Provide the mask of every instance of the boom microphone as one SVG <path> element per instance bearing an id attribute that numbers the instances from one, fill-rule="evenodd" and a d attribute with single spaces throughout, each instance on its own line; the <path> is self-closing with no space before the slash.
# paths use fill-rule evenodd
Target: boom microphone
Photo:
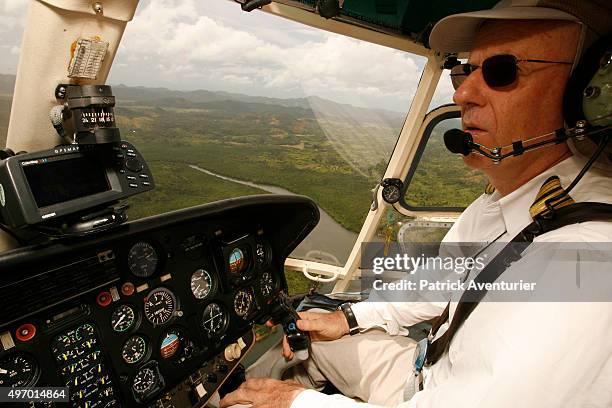
<path id="1" fill-rule="evenodd" d="M 446 147 L 450 152 L 459 154 L 459 153 L 465 156 L 471 152 L 472 148 L 472 144 L 473 140 L 470 134 L 459 129 L 451 129 L 444 133 L 444 142 Z"/>
<path id="2" fill-rule="evenodd" d="M 491 148 L 474 142 L 470 133 L 457 129 L 451 129 L 445 132 L 444 137 L 444 142 L 446 147 L 450 152 L 460 154 L 466 156 L 471 153 L 474 152 L 490 159 L 495 163 L 499 163 L 504 159 L 509 157 L 522 155 L 524 152 L 533 150 L 544 147 L 550 144 L 559 144 L 571 138 L 582 138 L 596 134 L 609 132 L 612 126 L 606 126 L 602 128 L 590 128 L 584 122 L 571 129 L 561 128 L 545 134 L 520 141 L 516 141 L 509 145 L 496 147 Z"/>

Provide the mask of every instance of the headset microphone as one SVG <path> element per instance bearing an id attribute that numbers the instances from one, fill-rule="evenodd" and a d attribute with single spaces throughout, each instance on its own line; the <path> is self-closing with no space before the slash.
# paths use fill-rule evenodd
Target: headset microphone
<path id="1" fill-rule="evenodd" d="M 509 145 L 490 148 L 474 142 L 472 136 L 468 132 L 464 132 L 459 129 L 451 129 L 445 132 L 444 137 L 444 142 L 446 147 L 450 152 L 464 155 L 465 156 L 474 151 L 474 152 L 490 159 L 496 164 L 509 157 L 522 155 L 524 152 L 538 149 L 550 144 L 559 144 L 571 138 L 581 139 L 587 136 L 591 136 L 602 133 L 605 134 L 609 132 L 612 126 L 606 126 L 602 128 L 590 128 L 585 121 L 579 121 L 576 127 L 568 129 L 561 128 L 551 132 L 521 141 L 516 141 Z"/>
<path id="2" fill-rule="evenodd" d="M 467 156 L 472 150 L 472 145 L 473 141 L 472 137 L 469 133 L 461 131 L 460 129 L 451 129 L 444 133 L 444 142 L 446 147 L 450 152 Z"/>
<path id="3" fill-rule="evenodd" d="M 537 147 L 541 146 L 541 144 L 535 145 L 528 148 L 523 147 L 522 142 L 514 142 L 511 146 L 489 148 L 474 142 L 470 133 L 457 129 L 450 129 L 444 133 L 444 142 L 446 147 L 450 152 L 464 155 L 465 156 L 469 155 L 473 151 L 481 155 L 491 159 L 494 163 L 498 163 L 503 159 L 510 156 L 516 156 L 521 154 L 525 151 Z M 512 147 L 512 151 L 506 154 L 502 154 L 502 149 Z M 539 136 L 539 137 L 527 140 L 534 140 L 543 136 Z"/>

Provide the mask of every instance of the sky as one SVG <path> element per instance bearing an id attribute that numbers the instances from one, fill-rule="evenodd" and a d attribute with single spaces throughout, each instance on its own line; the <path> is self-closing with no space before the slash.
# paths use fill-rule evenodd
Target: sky
<path id="1" fill-rule="evenodd" d="M 406 112 L 416 89 L 425 60 L 418 56 L 315 29 L 256 10 L 250 13 L 242 12 L 238 4 L 227 0 L 141 0 L 133 21 L 128 24 L 107 82 L 112 85 L 123 84 L 130 86 L 157 86 L 181 90 L 203 89 L 284 98 L 317 96 L 352 105 Z M 0 0 L 0 73 L 16 73 L 21 39 L 25 23 L 26 0 Z M 446 76 L 436 94 L 436 104 L 451 102 L 452 89 Z"/>

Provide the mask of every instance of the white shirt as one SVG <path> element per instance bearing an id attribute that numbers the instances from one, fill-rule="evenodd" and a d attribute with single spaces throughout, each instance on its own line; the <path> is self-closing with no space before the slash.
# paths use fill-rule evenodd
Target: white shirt
<path id="1" fill-rule="evenodd" d="M 396 408 L 440 408 L 515 407 L 527 408 L 556 407 L 612 407 L 612 303 L 481 302 L 456 333 L 448 351 L 426 374 L 425 389 Z M 578 157 L 571 157 L 539 175 L 503 198 L 497 193 L 481 196 L 467 208 L 445 237 L 445 242 L 472 242 L 509 241 L 532 222 L 529 209 L 542 184 L 552 175 L 558 175 L 563 187 L 567 187 L 585 164 Z M 439 316 L 447 303 L 363 302 L 352 307 L 361 328 L 382 327 L 391 335 L 406 334 L 404 327 Z M 539 236 L 535 242 L 612 242 L 612 222 L 586 222 L 566 226 Z M 612 175 L 600 169 L 591 169 L 570 193 L 576 202 L 595 202 L 612 203 Z M 308 389 L 297 396 L 290 408 L 357 408 L 376 407 L 372 404 L 360 403 L 340 395 L 329 396 Z M 451 320 L 457 303 L 450 305 Z M 438 333 L 438 337 L 447 329 L 446 325 Z M 408 373 L 413 367 L 406 367 Z"/>

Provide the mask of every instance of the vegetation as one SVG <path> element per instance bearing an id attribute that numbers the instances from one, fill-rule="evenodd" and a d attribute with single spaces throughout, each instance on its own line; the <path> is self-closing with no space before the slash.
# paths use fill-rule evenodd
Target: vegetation
<path id="1" fill-rule="evenodd" d="M 483 193 L 487 178 L 477 171 L 466 167 L 461 159 L 446 150 L 443 140 L 443 135 L 446 128 L 442 126 L 445 122 L 441 122 L 434 130 L 428 141 L 417 170 L 411 182 L 405 198 L 408 204 L 415 207 L 466 207 L 477 197 Z"/>
<path id="2" fill-rule="evenodd" d="M 129 216 L 131 220 L 165 212 L 170 209 L 168 203 L 172 203 L 172 209 L 185 208 L 201 204 L 233 197 L 266 193 L 260 190 L 220 179 L 206 174 L 197 172 L 185 165 L 169 162 L 154 161 L 148 163 L 155 179 L 156 189 L 146 194 L 137 195 L 126 201 L 130 204 Z"/>
<path id="3" fill-rule="evenodd" d="M 289 108 L 273 105 L 250 106 L 254 104 L 238 102 L 217 102 L 194 104 L 192 108 L 186 108 L 183 101 L 163 101 L 173 106 L 146 106 L 133 104 L 116 109 L 117 121 L 125 138 L 136 145 L 148 161 L 181 164 L 185 166 L 193 164 L 218 174 L 256 183 L 277 186 L 293 192 L 311 197 L 337 221 L 347 229 L 358 232 L 365 218 L 371 198 L 370 190 L 380 177 L 380 173 L 367 178 L 343 159 L 328 139 L 311 112 L 301 108 Z M 381 167 L 378 161 L 373 164 L 367 173 L 375 173 Z M 170 201 L 168 205 L 179 209 Z"/>
<path id="4" fill-rule="evenodd" d="M 308 293 L 310 288 L 313 283 L 312 281 L 305 277 L 302 273 L 290 270 L 286 270 L 285 274 L 289 290 L 289 295 L 292 296 L 292 295 Z"/>
<path id="5" fill-rule="evenodd" d="M 266 193 L 260 189 L 225 180 L 198 171 L 188 166 L 194 165 L 220 175 L 264 185 L 276 186 L 312 198 L 341 225 L 350 231 L 358 232 L 367 214 L 371 199 L 371 190 L 380 180 L 403 121 L 402 115 L 384 111 L 369 111 L 316 98 L 309 100 L 282 100 L 202 91 L 188 92 L 119 86 L 114 88 L 117 99 L 116 116 L 123 138 L 135 144 L 147 160 L 155 177 L 156 188 L 153 192 L 131 198 L 130 220 L 231 197 Z M 442 140 L 444 128 L 440 127 L 433 133 L 405 198 L 411 206 L 466 206 L 483 191 L 484 180 L 477 172 L 467 170 L 459 158 L 451 156 L 445 149 Z M 4 146 L 12 98 L 3 85 L 7 76 L 0 75 L 0 143 Z M 301 274 L 287 274 L 291 290 L 295 293 L 308 291 L 308 281 Z M 395 238 L 399 225 L 391 212 L 378 230 L 382 238 L 388 230 Z"/>

